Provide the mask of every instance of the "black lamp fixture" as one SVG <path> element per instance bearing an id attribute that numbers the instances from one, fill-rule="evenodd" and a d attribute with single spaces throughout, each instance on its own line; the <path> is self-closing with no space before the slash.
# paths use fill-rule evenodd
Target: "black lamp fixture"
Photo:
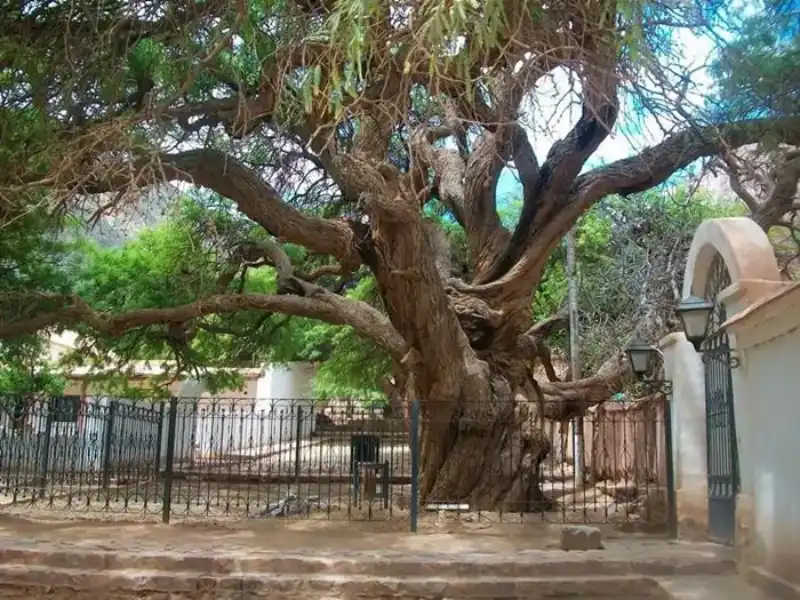
<path id="1" fill-rule="evenodd" d="M 648 344 L 638 337 L 632 340 L 627 346 L 625 350 L 633 372 L 635 376 L 639 379 L 646 375 L 649 369 L 651 358 L 656 352 L 652 345 Z"/>
<path id="2" fill-rule="evenodd" d="M 706 338 L 709 323 L 713 308 L 713 304 L 702 298 L 693 295 L 681 301 L 676 310 L 681 320 L 686 337 L 692 344 L 696 351 L 700 351 L 702 343 Z"/>
<path id="3" fill-rule="evenodd" d="M 666 394 L 670 393 L 672 389 L 672 382 L 654 379 L 647 379 L 646 376 L 650 370 L 651 362 L 656 355 L 663 357 L 663 355 L 659 349 L 652 345 L 637 337 L 628 344 L 625 349 L 632 370 L 637 380 L 644 384 L 652 391 L 660 391 Z"/>

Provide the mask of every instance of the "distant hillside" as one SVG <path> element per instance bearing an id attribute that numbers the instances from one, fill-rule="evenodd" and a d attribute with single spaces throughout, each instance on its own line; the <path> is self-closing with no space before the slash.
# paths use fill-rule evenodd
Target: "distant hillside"
<path id="1" fill-rule="evenodd" d="M 86 230 L 86 234 L 102 246 L 107 247 L 119 246 L 136 237 L 141 230 L 154 227 L 166 219 L 175 208 L 180 193 L 179 189 L 173 186 L 160 186 L 162 187 L 144 192 L 140 201 L 135 203 L 128 203 L 117 209 L 111 214 L 103 216 L 96 224 Z M 84 223 L 88 223 L 95 210 L 104 203 L 102 199 L 91 205 L 83 206 L 73 212 L 74 216 Z"/>

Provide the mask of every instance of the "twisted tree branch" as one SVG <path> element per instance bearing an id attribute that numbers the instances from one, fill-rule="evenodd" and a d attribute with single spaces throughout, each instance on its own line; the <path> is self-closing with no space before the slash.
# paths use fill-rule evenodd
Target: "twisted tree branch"
<path id="1" fill-rule="evenodd" d="M 346 298 L 316 287 L 309 296 L 250 294 L 208 296 L 187 304 L 168 308 L 142 309 L 111 316 L 96 311 L 79 296 L 65 296 L 45 294 L 30 295 L 30 299 L 55 307 L 47 311 L 18 319 L 0 320 L 0 339 L 9 339 L 58 325 L 67 326 L 83 322 L 98 333 L 113 336 L 119 336 L 132 329 L 159 324 L 183 324 L 204 316 L 215 314 L 228 314 L 246 310 L 268 311 L 303 317 L 319 319 L 334 324 L 351 326 L 360 334 L 372 340 L 385 349 L 399 362 L 408 350 L 406 342 L 394 328 L 387 317 L 366 303 Z"/>
<path id="2" fill-rule="evenodd" d="M 183 181 L 206 187 L 234 201 L 242 212 L 278 239 L 303 245 L 312 252 L 331 255 L 350 268 L 360 263 L 355 244 L 353 231 L 344 220 L 332 220 L 306 215 L 286 204 L 274 188 L 234 157 L 213 149 L 198 149 L 172 154 L 159 154 L 153 157 L 143 156 L 133 161 L 129 168 L 141 174 L 136 181 L 139 185 L 144 186 L 164 181 Z M 88 182 L 83 189 L 89 193 L 100 193 L 118 190 L 130 185 L 132 179 L 126 174 L 117 174 Z"/>
<path id="3" fill-rule="evenodd" d="M 523 293 L 524 283 L 537 281 L 545 260 L 581 214 L 597 201 L 608 195 L 617 194 L 625 196 L 650 189 L 664 182 L 675 173 L 700 158 L 724 153 L 730 149 L 757 142 L 769 133 L 786 144 L 800 145 L 800 117 L 787 117 L 779 119 L 757 119 L 701 128 L 693 128 L 676 134 L 630 158 L 620 160 L 579 176 L 569 192 L 560 199 L 550 218 L 538 231 L 522 257 L 504 276 L 488 284 L 472 287 L 473 292 L 485 296 L 508 295 L 518 290 Z"/>

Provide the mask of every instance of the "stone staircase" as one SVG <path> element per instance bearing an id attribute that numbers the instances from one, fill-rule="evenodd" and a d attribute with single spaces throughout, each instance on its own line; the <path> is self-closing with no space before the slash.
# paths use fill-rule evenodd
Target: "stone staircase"
<path id="1" fill-rule="evenodd" d="M 659 556 L 633 558 L 607 552 L 521 551 L 516 555 L 470 553 L 461 557 L 439 552 L 430 554 L 346 552 L 321 556 L 264 552 L 217 555 L 162 552 L 154 554 L 71 550 L 46 551 L 28 547 L 0 549 L 0 599 L 97 600 L 157 599 L 162 600 L 367 600 L 505 600 L 586 599 L 763 600 L 761 596 L 738 579 L 733 559 L 721 552 L 675 552 Z"/>
<path id="2" fill-rule="evenodd" d="M 664 591 L 671 600 L 774 600 L 774 598 L 766 595 L 748 584 L 738 577 L 734 576 L 697 576 L 679 577 L 660 580 L 659 583 Z"/>

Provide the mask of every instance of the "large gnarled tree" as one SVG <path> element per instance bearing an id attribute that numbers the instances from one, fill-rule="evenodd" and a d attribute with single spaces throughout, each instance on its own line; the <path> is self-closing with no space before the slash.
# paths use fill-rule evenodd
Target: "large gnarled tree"
<path id="1" fill-rule="evenodd" d="M 141 188 L 168 181 L 197 185 L 227 198 L 268 234 L 234 248 L 215 292 L 185 304 L 113 314 L 99 311 L 75 295 L 16 293 L 3 297 L 0 340 L 55 326 L 88 325 L 97 335 L 116 336 L 153 325 L 184 341 L 208 316 L 250 311 L 278 312 L 348 325 L 386 350 L 394 360 L 394 383 L 404 398 L 419 398 L 423 410 L 421 495 L 425 498 L 521 511 L 536 509 L 542 499 L 535 474 L 549 447 L 536 425 L 538 418 L 564 419 L 607 397 L 624 371 L 613 359 L 595 376 L 573 382 L 533 381 L 532 365 L 543 349 L 538 336 L 553 325 L 531 323 L 531 300 L 552 249 L 585 210 L 605 195 L 630 195 L 657 186 L 693 161 L 759 140 L 766 132 L 794 145 L 800 142 L 800 117 L 724 122 L 675 129 L 660 143 L 635 156 L 588 171 L 585 166 L 616 125 L 622 93 L 650 80 L 648 70 L 669 54 L 670 33 L 711 15 L 668 1 L 570 0 L 564 2 L 343 0 L 98 2 L 29 2 L 3 9 L 0 59 L 3 141 L 0 166 L 1 215 L 7 221 L 34 203 L 51 202 L 59 209 L 93 201 L 99 216 L 134 197 Z M 553 144 L 546 157 L 536 156 L 522 121 L 523 113 L 544 119 L 530 95 L 552 75 L 575 81 L 580 108 L 570 131 Z M 436 201 L 464 231 L 470 264 L 455 277 L 446 240 L 424 211 Z M 507 166 L 516 168 L 523 190 L 523 208 L 513 230 L 504 227 L 497 210 L 497 182 Z M 382 310 L 343 295 L 346 285 L 323 285 L 319 276 L 337 273 L 343 283 L 358 269 L 368 269 L 377 280 Z M 274 268 L 278 274 L 278 294 L 247 293 L 239 282 L 257 268 Z M 316 260 L 316 271 L 292 263 L 284 244 L 302 245 Z"/>

